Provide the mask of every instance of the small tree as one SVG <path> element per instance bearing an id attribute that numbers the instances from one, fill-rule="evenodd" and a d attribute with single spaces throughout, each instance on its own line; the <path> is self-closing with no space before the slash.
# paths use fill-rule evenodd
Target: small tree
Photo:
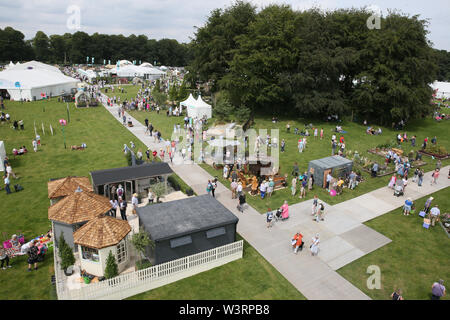
<path id="1" fill-rule="evenodd" d="M 65 270 L 70 266 L 72 266 L 75 262 L 75 258 L 73 254 L 72 248 L 68 245 L 64 238 L 64 236 L 63 231 L 60 235 L 59 239 L 59 243 L 58 247 L 59 251 L 59 255 L 61 259 L 61 269 Z"/>
<path id="2" fill-rule="evenodd" d="M 224 120 L 224 121 L 228 120 L 231 115 L 232 114 L 234 109 L 233 107 L 227 98 L 220 98 L 217 103 L 214 109 L 215 114 L 218 119 L 220 120 Z"/>
<path id="3" fill-rule="evenodd" d="M 140 253 L 141 257 L 145 257 L 146 248 L 149 246 L 154 249 L 154 243 L 149 237 L 147 233 L 142 227 L 140 227 L 139 232 L 132 235 L 131 242 L 138 252 Z"/>
<path id="4" fill-rule="evenodd" d="M 152 189 L 156 196 L 156 202 L 159 202 L 159 198 L 160 198 L 165 195 L 166 189 L 164 184 L 160 182 L 156 184 L 152 187 Z"/>
<path id="5" fill-rule="evenodd" d="M 106 262 L 106 265 L 104 273 L 105 278 L 109 279 L 112 278 L 116 277 L 118 274 L 118 267 L 114 256 L 112 253 L 112 251 L 110 251 Z"/>

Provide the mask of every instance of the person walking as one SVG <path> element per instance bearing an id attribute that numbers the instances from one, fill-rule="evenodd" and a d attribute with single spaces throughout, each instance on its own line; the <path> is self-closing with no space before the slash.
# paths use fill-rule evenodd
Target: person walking
<path id="1" fill-rule="evenodd" d="M 110 202 L 111 205 L 110 216 L 116 218 L 116 216 L 118 205 L 118 201 L 115 199 L 111 199 Z"/>
<path id="2" fill-rule="evenodd" d="M 267 228 L 268 228 L 272 227 L 273 215 L 273 213 L 271 209 L 269 207 L 267 212 L 266 215 Z"/>
<path id="3" fill-rule="evenodd" d="M 437 168 L 432 174 L 432 180 L 430 184 L 430 185 L 437 184 L 437 180 L 439 176 L 440 172 L 439 168 L 438 170 Z"/>
<path id="4" fill-rule="evenodd" d="M 232 199 L 235 199 L 236 198 L 236 194 L 238 185 L 236 181 L 236 180 L 233 179 L 231 184 L 230 186 L 232 195 L 231 196 Z"/>
<path id="5" fill-rule="evenodd" d="M 285 220 L 289 218 L 289 208 L 287 200 L 285 200 L 283 205 L 281 206 L 282 214 L 281 212 L 282 220 Z"/>
<path id="6" fill-rule="evenodd" d="M 10 181 L 8 176 L 6 175 L 4 175 L 4 182 L 6 194 L 10 194 L 11 192 L 10 188 L 9 184 L 10 186 Z"/>
<path id="7" fill-rule="evenodd" d="M 446 292 L 446 289 L 444 285 L 443 286 L 444 280 L 441 279 L 437 282 L 433 283 L 432 288 L 432 293 L 431 300 L 440 300 L 441 297 L 445 296 Z"/>
<path id="8" fill-rule="evenodd" d="M 121 215 L 122 220 L 123 220 L 127 221 L 126 210 L 127 206 L 127 202 L 122 199 L 122 197 L 119 197 L 119 207 Z"/>
<path id="9" fill-rule="evenodd" d="M 320 240 L 318 232 L 312 239 L 312 243 L 310 247 L 310 249 L 312 256 L 314 256 L 318 254 L 319 250 L 319 246 Z"/>
<path id="10" fill-rule="evenodd" d="M 314 197 L 312 205 L 312 211 L 311 215 L 315 216 L 317 214 L 318 204 L 318 196 L 316 195 L 314 195 Z"/>
<path id="11" fill-rule="evenodd" d="M 213 197 L 215 197 L 215 191 L 217 187 L 217 179 L 214 179 L 211 183 L 212 186 L 211 191 Z"/>
<path id="12" fill-rule="evenodd" d="M 295 196 L 296 192 L 297 178 L 294 176 L 293 180 L 292 178 L 291 187 L 291 192 L 292 196 Z"/>
<path id="13" fill-rule="evenodd" d="M 244 206 L 246 202 L 245 195 L 242 191 L 239 195 L 238 201 L 238 205 L 237 207 L 238 211 L 242 212 L 243 214 L 244 210 Z"/>
<path id="14" fill-rule="evenodd" d="M 320 133 L 320 140 L 324 139 L 323 138 L 323 134 L 324 134 L 323 128 L 321 128 Z"/>
<path id="15" fill-rule="evenodd" d="M 209 179 L 207 185 L 206 190 L 209 196 L 211 194 L 212 188 L 212 184 L 210 180 Z"/>
<path id="16" fill-rule="evenodd" d="M 303 249 L 304 244 L 303 239 L 303 235 L 299 232 L 297 232 L 294 236 L 291 242 L 293 249 L 294 253 L 297 254 L 298 250 L 302 251 Z"/>
<path id="17" fill-rule="evenodd" d="M 132 213 L 135 215 L 137 215 L 137 211 L 136 210 L 138 206 L 139 201 L 137 195 L 137 193 L 134 193 L 131 200 L 132 206 Z"/>
<path id="18" fill-rule="evenodd" d="M 400 289 L 396 289 L 391 295 L 392 300 L 404 300 L 404 299 L 401 294 L 402 294 L 402 291 Z"/>
<path id="19" fill-rule="evenodd" d="M 38 255 L 38 251 L 39 251 L 36 245 L 37 241 L 38 240 L 33 240 L 31 243 L 30 249 L 28 251 L 28 260 L 27 258 L 28 266 L 28 272 L 32 271 L 31 266 L 32 265 L 34 264 L 34 270 L 38 270 L 37 263 Z"/>
<path id="20" fill-rule="evenodd" d="M 269 178 L 268 186 L 267 191 L 267 197 L 271 197 L 274 190 L 275 184 L 272 178 Z"/>
<path id="21" fill-rule="evenodd" d="M 32 145 L 34 152 L 37 152 L 38 146 L 36 140 L 37 139 L 33 139 L 32 141 Z"/>
<path id="22" fill-rule="evenodd" d="M 423 182 L 424 171 L 423 170 L 419 168 L 418 177 L 418 186 L 421 187 Z"/>
<path id="23" fill-rule="evenodd" d="M 260 191 L 261 199 L 264 199 L 267 189 L 267 185 L 265 179 L 260 185 Z"/>
<path id="24" fill-rule="evenodd" d="M 281 144 L 281 152 L 284 152 L 285 150 L 285 141 L 286 140 L 282 139 Z"/>
<path id="25" fill-rule="evenodd" d="M 154 195 L 151 189 L 149 189 L 148 192 L 148 202 L 149 204 L 154 202 Z"/>

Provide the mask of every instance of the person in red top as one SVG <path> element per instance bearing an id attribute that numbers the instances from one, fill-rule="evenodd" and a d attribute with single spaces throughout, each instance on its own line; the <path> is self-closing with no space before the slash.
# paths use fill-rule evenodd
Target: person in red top
<path id="1" fill-rule="evenodd" d="M 302 239 L 303 237 L 303 235 L 299 232 L 297 232 L 294 236 L 292 240 L 292 244 L 294 251 L 294 252 L 296 255 L 299 248 L 301 252 L 302 251 L 304 243 Z"/>
<path id="2" fill-rule="evenodd" d="M 344 143 L 344 138 L 341 134 L 340 141 L 341 144 Z"/>
<path id="3" fill-rule="evenodd" d="M 153 161 L 156 161 L 157 153 L 157 152 L 155 149 L 152 153 L 153 157 Z"/>

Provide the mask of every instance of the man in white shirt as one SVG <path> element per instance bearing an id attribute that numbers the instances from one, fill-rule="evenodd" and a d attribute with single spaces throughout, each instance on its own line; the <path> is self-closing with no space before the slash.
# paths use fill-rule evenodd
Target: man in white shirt
<path id="1" fill-rule="evenodd" d="M 329 192 L 330 183 L 332 179 L 332 177 L 330 173 L 328 173 L 326 179 L 326 188 Z"/>
<path id="2" fill-rule="evenodd" d="M 239 182 L 237 188 L 237 193 L 239 196 L 242 192 L 243 191 L 242 182 Z"/>
<path id="3" fill-rule="evenodd" d="M 4 178 L 5 189 L 7 194 L 10 194 L 11 193 L 9 185 L 10 183 L 10 181 L 7 175 L 5 175 Z"/>
<path id="4" fill-rule="evenodd" d="M 440 213 L 440 211 L 437 204 L 430 210 L 431 226 L 435 227 L 435 223 L 439 217 Z"/>

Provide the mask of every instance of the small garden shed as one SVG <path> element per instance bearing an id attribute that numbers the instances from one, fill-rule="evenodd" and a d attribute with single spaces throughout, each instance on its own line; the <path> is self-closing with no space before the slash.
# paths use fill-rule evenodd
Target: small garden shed
<path id="1" fill-rule="evenodd" d="M 81 270 L 85 270 L 88 273 L 99 277 L 104 276 L 104 271 L 106 267 L 106 262 L 110 251 L 112 252 L 117 264 L 119 273 L 127 267 L 130 257 L 129 248 L 129 244 L 127 240 L 127 236 L 131 231 L 131 227 L 127 221 L 121 220 L 108 216 L 100 216 L 89 221 L 73 233 L 74 243 L 78 246 L 80 258 L 80 262 Z"/>
<path id="2" fill-rule="evenodd" d="M 137 208 L 137 213 L 139 217 L 139 223 L 149 235 L 154 243 L 154 247 L 149 246 L 146 254 L 154 264 L 159 264 L 208 250 L 234 242 L 236 237 L 236 230 L 238 219 L 234 214 L 213 197 L 209 195 L 203 195 L 185 199 L 145 206 Z"/>
<path id="3" fill-rule="evenodd" d="M 332 156 L 324 158 L 315 160 L 309 162 L 308 169 L 308 174 L 314 174 L 314 184 L 325 188 L 326 182 L 326 177 L 330 172 L 334 179 L 342 175 L 348 174 L 351 172 L 353 165 L 353 161 L 343 157 L 339 156 Z"/>
<path id="4" fill-rule="evenodd" d="M 151 185 L 163 181 L 167 185 L 167 179 L 173 172 L 167 163 L 163 162 L 155 162 L 157 163 L 144 164 L 136 166 L 130 166 L 89 172 L 92 178 L 94 191 L 98 194 L 111 198 L 115 197 L 112 191 L 120 185 L 125 189 L 124 199 L 126 201 L 131 201 L 131 197 L 133 193 L 137 193 L 140 196 L 145 197 Z"/>

